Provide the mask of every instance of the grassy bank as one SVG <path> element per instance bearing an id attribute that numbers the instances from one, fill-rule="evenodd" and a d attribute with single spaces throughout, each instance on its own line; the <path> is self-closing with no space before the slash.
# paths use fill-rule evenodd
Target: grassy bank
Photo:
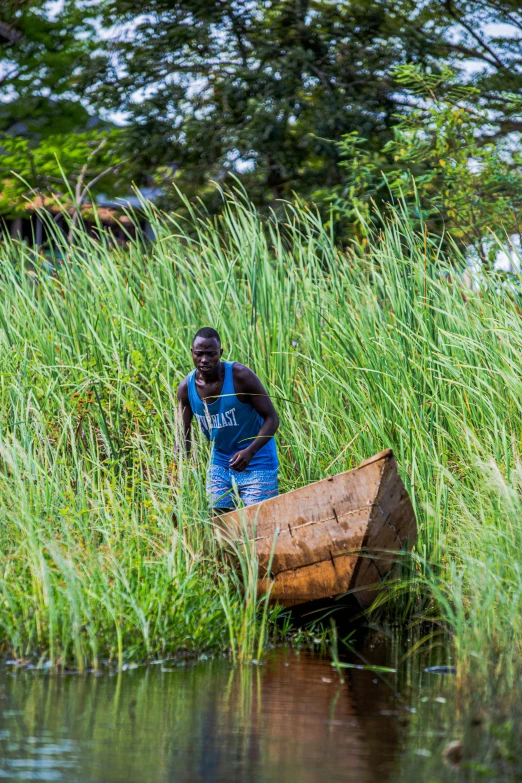
<path id="1" fill-rule="evenodd" d="M 219 561 L 209 530 L 202 475 L 208 454 L 202 443 L 192 461 L 175 465 L 172 455 L 176 431 L 175 389 L 191 365 L 188 349 L 192 333 L 203 324 L 221 330 L 226 358 L 242 360 L 258 372 L 275 399 L 280 416 L 281 483 L 283 491 L 348 468 L 385 447 L 393 447 L 419 517 L 419 608 L 428 612 L 426 595 L 436 595 L 438 610 L 455 631 L 459 671 L 501 672 L 506 684 L 516 675 L 512 664 L 522 645 L 522 577 L 518 556 L 522 539 L 521 488 L 522 324 L 517 297 L 492 276 L 476 292 L 460 283 L 458 254 L 444 260 L 434 239 L 415 235 L 397 219 L 366 251 L 339 252 L 312 213 L 289 208 L 287 221 L 264 228 L 245 205 L 232 204 L 217 224 L 196 218 L 180 226 L 173 217 L 150 214 L 157 240 L 151 245 L 132 242 L 122 251 L 79 232 L 66 262 L 54 276 L 33 266 L 32 251 L 15 243 L 1 246 L 2 299 L 0 305 L 0 622 L 3 644 L 21 657 L 36 652 L 56 662 L 70 660 L 85 667 L 108 657 L 123 660 L 191 650 L 218 650 L 232 646 L 238 655 L 254 655 L 261 633 L 251 590 L 244 599 L 236 579 Z"/>

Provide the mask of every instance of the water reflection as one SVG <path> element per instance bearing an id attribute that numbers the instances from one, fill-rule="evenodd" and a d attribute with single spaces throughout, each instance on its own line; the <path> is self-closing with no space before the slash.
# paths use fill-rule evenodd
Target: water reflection
<path id="1" fill-rule="evenodd" d="M 277 650 L 268 655 L 264 665 L 233 668 L 225 661 L 209 661 L 186 667 L 151 666 L 113 676 L 48 676 L 20 671 L 0 674 L 0 779 L 113 783 L 136 783 L 250 781 L 331 781 L 384 782 L 392 777 L 398 754 L 400 722 L 404 711 L 386 680 L 368 671 L 348 671 L 342 683 L 327 659 L 289 650 Z"/>

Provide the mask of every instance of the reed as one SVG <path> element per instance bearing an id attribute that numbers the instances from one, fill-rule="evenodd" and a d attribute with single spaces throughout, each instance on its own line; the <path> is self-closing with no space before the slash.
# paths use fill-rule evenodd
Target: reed
<path id="1" fill-rule="evenodd" d="M 193 209 L 185 222 L 144 203 L 157 241 L 132 240 L 123 248 L 113 246 L 105 234 L 95 239 L 79 226 L 71 248 L 56 236 L 64 261 L 49 272 L 30 248 L 7 239 L 0 248 L 1 299 L 0 306 L 0 622 L 4 647 L 21 657 L 35 653 L 56 663 L 95 667 L 108 658 L 120 662 L 184 651 L 231 649 L 238 658 L 253 656 L 275 629 L 270 610 L 257 607 L 251 590 L 255 566 L 246 546 L 243 552 L 246 589 L 221 559 L 210 529 L 204 489 L 205 445 L 200 443 L 191 461 L 173 459 L 177 423 L 175 399 L 176 385 L 190 368 L 189 343 L 196 328 L 209 324 L 221 331 L 226 357 L 247 362 L 268 386 L 280 414 L 281 490 L 287 490 L 348 468 L 385 447 L 393 448 L 418 516 L 420 532 L 409 596 L 420 615 L 434 598 L 438 614 L 455 632 L 455 652 L 461 676 L 478 669 L 501 674 L 506 685 L 514 681 L 522 637 L 522 576 L 518 555 L 522 541 L 521 411 L 522 407 L 520 281 L 484 274 L 478 286 L 465 285 L 463 259 L 455 249 L 446 259 L 436 238 L 416 234 L 399 211 L 368 246 L 339 250 L 313 210 L 288 203 L 285 218 L 264 223 L 242 197 L 229 197 L 220 217 L 211 220 Z"/>

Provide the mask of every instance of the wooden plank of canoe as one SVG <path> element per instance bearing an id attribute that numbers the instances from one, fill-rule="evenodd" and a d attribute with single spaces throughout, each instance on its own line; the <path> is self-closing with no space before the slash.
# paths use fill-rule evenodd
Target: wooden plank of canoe
<path id="1" fill-rule="evenodd" d="M 371 507 L 368 506 L 355 512 L 309 525 L 295 528 L 291 531 L 283 529 L 278 533 L 271 565 L 271 570 L 273 574 L 323 561 L 339 554 L 357 550 L 361 547 L 366 533 Z M 272 546 L 272 538 L 255 539 L 260 566 L 262 570 L 268 567 Z"/>
<path id="2" fill-rule="evenodd" d="M 398 536 L 402 540 L 407 538 L 412 545 L 416 540 L 416 520 L 409 496 L 399 475 L 395 459 L 389 458 L 386 463 L 378 493 L 375 499 L 375 504 L 386 518 L 389 525 L 393 526 Z"/>
<path id="3" fill-rule="evenodd" d="M 381 580 L 391 580 L 397 572 L 397 565 L 400 560 L 398 553 L 402 550 L 411 549 L 417 538 L 416 520 L 409 496 L 399 476 L 395 459 L 390 459 L 376 500 L 365 548 L 366 556 L 361 558 L 354 576 L 352 587 L 362 609 L 370 606 L 377 594 L 379 586 L 375 579 L 376 569 Z"/>
<path id="4" fill-rule="evenodd" d="M 265 579 L 259 581 L 258 586 L 261 595 L 271 586 L 271 601 L 277 601 L 286 607 L 326 597 L 345 593 L 351 588 L 354 571 L 360 558 L 354 554 L 346 554 L 299 568 L 293 569 L 279 573 L 273 581 Z M 380 575 L 369 560 L 370 568 L 374 568 L 373 583 L 379 583 Z"/>
<path id="5" fill-rule="evenodd" d="M 308 565 L 282 571 L 277 570 L 273 562 L 272 572 L 275 576 L 271 594 L 272 600 L 278 601 L 286 606 L 353 591 L 362 608 L 369 606 L 375 598 L 381 581 L 390 574 L 396 562 L 397 554 L 402 548 L 402 542 L 380 508 L 373 505 L 370 521 L 351 540 L 351 553 L 340 551 L 332 547 L 325 555 Z M 260 583 L 260 592 L 264 592 L 268 587 L 269 582 L 265 580 Z"/>
<path id="6" fill-rule="evenodd" d="M 221 521 L 240 532 L 242 518 L 251 526 L 255 525 L 257 541 L 265 536 L 272 539 L 276 529 L 294 529 L 303 525 L 308 525 L 335 518 L 335 512 L 339 517 L 367 506 L 373 502 L 379 485 L 381 469 L 378 463 L 362 473 L 356 471 L 349 471 L 300 488 L 267 500 L 260 503 L 223 516 Z"/>
<path id="7" fill-rule="evenodd" d="M 398 552 L 406 543 L 410 548 L 416 539 L 416 523 L 410 500 L 399 475 L 391 450 L 386 450 L 368 460 L 355 469 L 224 516 L 218 522 L 226 540 L 241 537 L 241 529 L 255 538 L 260 567 L 260 592 L 266 590 L 269 583 L 265 576 L 272 551 L 271 575 L 273 579 L 271 598 L 288 606 L 353 590 L 363 608 L 373 601 L 380 581 L 392 574 Z"/>
<path id="8" fill-rule="evenodd" d="M 248 534 L 254 536 L 258 555 L 261 566 L 266 566 L 272 550 L 273 540 L 277 536 L 272 564 L 272 573 L 299 567 L 330 558 L 332 550 L 353 550 L 360 547 L 367 527 L 373 502 L 378 490 L 383 466 L 376 462 L 361 473 L 350 471 L 265 501 L 261 503 L 221 517 L 219 526 L 228 538 L 241 537 L 242 528 L 246 527 Z"/>

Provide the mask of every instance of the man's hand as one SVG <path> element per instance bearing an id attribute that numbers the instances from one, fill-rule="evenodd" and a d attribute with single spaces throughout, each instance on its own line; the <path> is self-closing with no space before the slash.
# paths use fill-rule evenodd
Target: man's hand
<path id="1" fill-rule="evenodd" d="M 251 461 L 253 455 L 248 448 L 239 451 L 231 458 L 229 462 L 230 468 L 236 471 L 241 472 L 247 468 Z"/>

